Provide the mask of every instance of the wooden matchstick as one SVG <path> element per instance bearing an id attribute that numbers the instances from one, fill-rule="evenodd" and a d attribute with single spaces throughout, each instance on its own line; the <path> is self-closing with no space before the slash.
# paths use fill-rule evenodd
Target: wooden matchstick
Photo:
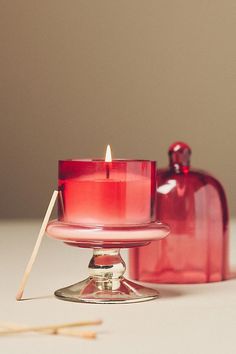
<path id="1" fill-rule="evenodd" d="M 44 218 L 41 227 L 32 253 L 27 265 L 23 276 L 17 293 L 16 298 L 17 301 L 21 300 L 25 289 L 25 287 L 31 271 L 36 258 L 47 226 L 49 220 L 54 206 L 58 195 L 58 191 L 54 191 L 53 193 L 49 204 Z"/>
<path id="2" fill-rule="evenodd" d="M 57 335 L 63 335 L 67 336 L 78 337 L 86 339 L 95 339 L 97 335 L 98 334 L 94 331 L 82 331 L 77 328 L 83 325 L 97 325 L 101 323 L 101 321 L 90 321 L 92 322 L 87 322 L 82 324 L 81 322 L 77 323 L 73 323 L 73 328 L 72 326 L 68 327 L 68 324 L 65 324 L 66 327 L 64 327 L 56 328 L 59 326 L 54 326 L 54 327 L 50 329 L 44 327 L 33 327 L 35 328 L 29 327 L 21 326 L 14 324 L 0 324 L 0 336 L 15 334 L 30 332 L 35 332 L 40 334 Z M 26 331 L 22 332 L 23 328 Z M 21 330 L 21 332 L 18 331 Z"/>
<path id="3" fill-rule="evenodd" d="M 84 337 L 94 337 L 94 332 L 80 332 L 82 331 L 77 332 L 73 331 L 69 332 L 68 329 L 77 327 L 88 326 L 100 325 L 102 322 L 101 320 L 96 320 L 94 321 L 73 322 L 71 323 L 64 323 L 56 325 L 40 326 L 36 326 L 22 327 L 14 325 L 1 324 L 0 327 L 4 327 L 7 328 L 1 331 L 0 332 L 0 336 L 15 334 L 25 333 L 30 332 L 35 332 L 51 334 L 63 334 L 70 333 L 80 335 Z"/>
<path id="4" fill-rule="evenodd" d="M 62 329 L 58 329 L 56 332 L 57 335 L 63 335 L 73 337 L 79 337 L 85 339 L 96 339 L 97 335 L 98 334 L 94 331 L 83 331 L 75 329 L 67 328 L 60 328 Z"/>

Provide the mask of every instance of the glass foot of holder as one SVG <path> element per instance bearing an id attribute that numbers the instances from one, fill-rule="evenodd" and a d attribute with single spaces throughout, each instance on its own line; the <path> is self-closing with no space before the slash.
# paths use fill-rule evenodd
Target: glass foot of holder
<path id="1" fill-rule="evenodd" d="M 151 300 L 157 298 L 159 294 L 156 290 L 148 288 L 130 281 L 124 278 L 123 275 L 125 271 L 125 264 L 120 255 L 120 249 L 94 249 L 92 258 L 89 264 L 89 277 L 82 281 L 67 287 L 60 289 L 55 292 L 55 296 L 63 300 L 78 302 L 95 303 L 111 303 L 124 302 L 128 303 L 133 302 L 137 302 Z"/>
<path id="2" fill-rule="evenodd" d="M 126 268 L 125 263 L 121 257 L 120 252 L 120 248 L 134 247 L 147 245 L 150 241 L 161 239 L 168 235 L 170 229 L 167 225 L 157 222 L 137 228 L 130 228 L 125 230 L 97 228 L 95 229 L 80 227 L 77 225 L 70 225 L 57 221 L 49 222 L 47 229 L 47 234 L 51 237 L 64 241 L 65 243 L 73 246 L 93 248 L 93 255 L 88 267 L 89 271 L 89 277 L 82 281 L 61 289 L 55 290 L 55 296 L 62 300 L 77 302 L 106 304 L 139 302 L 151 300 L 157 298 L 159 295 L 158 291 L 141 285 L 126 279 L 124 275 Z"/>

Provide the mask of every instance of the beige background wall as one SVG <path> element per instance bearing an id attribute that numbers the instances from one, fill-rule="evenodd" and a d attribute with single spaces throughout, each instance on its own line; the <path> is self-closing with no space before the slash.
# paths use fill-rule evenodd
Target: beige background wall
<path id="1" fill-rule="evenodd" d="M 40 217 L 44 213 L 52 188 L 56 187 L 57 163 L 58 158 L 103 156 L 106 143 L 111 143 L 115 157 L 132 157 L 158 159 L 159 165 L 167 164 L 166 151 L 170 143 L 179 139 L 190 143 L 193 150 L 193 164 L 210 171 L 224 183 L 229 199 L 232 214 L 236 215 L 236 170 L 235 166 L 236 90 L 236 0 L 183 0 L 173 1 L 128 0 L 60 1 L 56 0 L 28 1 L 0 1 L 0 107 L 1 125 L 0 134 L 1 176 L 1 217 Z"/>

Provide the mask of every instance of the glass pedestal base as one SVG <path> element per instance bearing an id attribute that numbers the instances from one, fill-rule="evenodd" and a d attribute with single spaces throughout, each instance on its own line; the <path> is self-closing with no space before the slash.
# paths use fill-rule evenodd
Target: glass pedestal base
<path id="1" fill-rule="evenodd" d="M 125 229 L 84 228 L 74 225 L 67 225 L 58 221 L 54 221 L 48 224 L 47 231 L 48 235 L 54 238 L 59 239 L 72 246 L 93 248 L 93 255 L 88 266 L 89 272 L 89 277 L 82 281 L 61 289 L 55 291 L 55 296 L 60 299 L 68 301 L 78 302 L 103 304 L 108 303 L 112 304 L 117 303 L 126 303 L 147 301 L 157 298 L 159 294 L 155 289 L 148 288 L 124 278 L 126 267 L 124 262 L 120 254 L 120 248 L 138 247 L 143 246 L 154 240 L 158 240 L 169 235 L 169 228 L 167 225 L 157 222 L 146 225 L 142 227 Z"/>
<path id="2" fill-rule="evenodd" d="M 127 303 L 147 301 L 157 298 L 159 295 L 158 291 L 139 285 L 124 278 L 120 279 L 119 283 L 120 283 L 118 290 L 101 289 L 99 284 L 92 278 L 88 278 L 83 281 L 61 289 L 56 290 L 54 294 L 58 298 L 62 300 L 70 301 L 75 302 L 103 304 Z"/>
<path id="3" fill-rule="evenodd" d="M 89 277 L 85 280 L 64 288 L 60 289 L 55 292 L 55 296 L 63 300 L 78 302 L 95 303 L 124 303 L 145 301 L 154 299 L 158 297 L 158 293 L 156 290 L 148 288 L 130 281 L 124 278 L 123 275 L 125 271 L 125 264 L 120 255 L 120 249 L 95 249 L 93 252 L 93 256 L 89 264 Z"/>

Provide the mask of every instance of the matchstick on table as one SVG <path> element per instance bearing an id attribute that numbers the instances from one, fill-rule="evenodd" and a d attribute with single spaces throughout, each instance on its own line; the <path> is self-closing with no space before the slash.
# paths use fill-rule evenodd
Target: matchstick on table
<path id="1" fill-rule="evenodd" d="M 94 321 L 86 321 L 80 322 L 64 323 L 56 325 L 38 326 L 30 326 L 28 327 L 10 324 L 0 324 L 0 326 L 4 329 L 0 331 L 0 336 L 11 335 L 30 332 L 34 332 L 43 334 L 62 335 L 70 336 L 79 337 L 87 339 L 96 339 L 96 332 L 92 331 L 82 331 L 77 329 L 78 327 L 99 325 L 103 322 L 100 320 L 96 320 Z"/>
<path id="2" fill-rule="evenodd" d="M 23 276 L 17 293 L 16 298 L 17 301 L 21 300 L 24 292 L 25 287 L 31 271 L 36 258 L 47 226 L 49 220 L 58 195 L 58 191 L 54 191 L 53 193 L 49 204 L 44 218 L 36 241 L 34 248 L 27 265 Z"/>

